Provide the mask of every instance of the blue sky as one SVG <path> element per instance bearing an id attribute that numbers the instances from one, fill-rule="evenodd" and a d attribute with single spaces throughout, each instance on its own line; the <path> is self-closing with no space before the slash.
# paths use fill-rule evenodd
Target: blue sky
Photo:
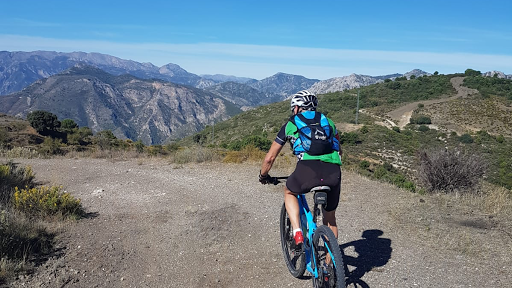
<path id="1" fill-rule="evenodd" d="M 46 50 L 64 52 L 78 51 L 103 53 L 140 62 L 150 62 L 158 66 L 174 63 L 195 74 L 224 74 L 262 79 L 279 72 L 301 75 L 322 80 L 351 74 L 380 75 L 406 72 L 416 68 L 429 72 L 454 73 L 470 68 L 482 71 L 498 70 L 512 75 L 512 1 L 499 0 L 477 1 L 469 0 L 389 1 L 321 1 L 281 1 L 277 0 L 199 1 L 94 1 L 15 0 L 2 2 L 0 13 L 0 50 L 13 51 Z"/>

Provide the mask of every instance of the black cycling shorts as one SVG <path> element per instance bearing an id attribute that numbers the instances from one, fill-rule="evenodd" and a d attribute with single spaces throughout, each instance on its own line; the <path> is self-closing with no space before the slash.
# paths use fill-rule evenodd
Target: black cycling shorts
<path id="1" fill-rule="evenodd" d="M 286 183 L 287 188 L 292 192 L 298 194 L 303 194 L 308 192 L 313 188 L 317 186 L 329 186 L 332 190 L 328 193 L 327 204 L 325 208 L 326 211 L 332 211 L 336 209 L 338 205 L 341 185 L 341 171 L 340 166 L 336 164 L 328 163 L 317 160 L 302 160 L 297 163 L 295 171 L 290 175 Z"/>

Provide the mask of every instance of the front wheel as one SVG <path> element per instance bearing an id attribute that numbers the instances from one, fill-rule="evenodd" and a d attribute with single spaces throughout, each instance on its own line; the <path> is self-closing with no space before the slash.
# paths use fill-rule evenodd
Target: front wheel
<path id="1" fill-rule="evenodd" d="M 313 236 L 314 254 L 318 270 L 318 278 L 313 278 L 313 283 L 316 288 L 323 287 L 321 288 L 327 287 L 346 288 L 345 283 L 345 272 L 342 255 L 337 241 L 331 229 L 327 226 L 322 225 L 318 227 Z"/>
<path id="2" fill-rule="evenodd" d="M 301 277 L 304 273 L 306 268 L 305 257 L 303 250 L 296 246 L 293 236 L 293 229 L 288 215 L 284 203 L 281 210 L 280 221 L 280 228 L 281 244 L 285 262 L 290 272 L 293 276 L 297 278 Z"/>

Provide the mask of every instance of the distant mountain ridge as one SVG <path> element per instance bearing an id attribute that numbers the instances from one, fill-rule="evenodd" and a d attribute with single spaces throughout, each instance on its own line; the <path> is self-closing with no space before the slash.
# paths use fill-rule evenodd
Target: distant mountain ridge
<path id="1" fill-rule="evenodd" d="M 203 90 L 159 80 L 143 80 L 130 75 L 115 76 L 95 67 L 80 64 L 59 74 L 40 80 L 19 92 L 0 97 L 0 112 L 21 117 L 25 117 L 28 112 L 36 110 L 42 110 L 49 111 L 57 115 L 59 119 L 73 119 L 80 126 L 88 126 L 95 132 L 103 130 L 112 130 L 117 137 L 135 140 L 140 139 L 146 144 L 161 144 L 170 139 L 175 139 L 183 137 L 199 130 L 215 121 L 225 120 L 241 111 L 236 106 L 224 99 Z"/>
<path id="2" fill-rule="evenodd" d="M 42 109 L 57 114 L 60 119 L 67 118 L 73 119 L 81 126 L 89 126 L 95 131 L 107 129 L 113 130 L 119 138 L 143 139 L 145 143 L 160 143 L 164 141 L 188 135 L 216 120 L 226 119 L 239 112 L 286 99 L 298 91 L 307 89 L 317 94 L 341 91 L 370 85 L 399 77 L 431 75 L 430 73 L 417 69 L 401 74 L 397 73 L 379 76 L 353 74 L 324 80 L 310 79 L 300 75 L 277 73 L 261 80 L 220 74 L 199 76 L 187 71 L 176 64 L 171 63 L 158 67 L 150 63 L 141 63 L 104 54 L 79 52 L 66 53 L 49 51 L 17 52 L 0 51 L 0 96 L 0 112 L 24 117 L 29 110 Z M 481 74 L 485 76 L 512 79 L 512 75 L 507 75 L 498 71 L 492 71 Z M 85 99 L 98 105 L 92 106 Z"/>
<path id="3" fill-rule="evenodd" d="M 175 83 L 194 86 L 202 82 L 202 78 L 183 69 L 178 65 L 170 63 L 161 67 L 158 67 L 150 63 L 141 63 L 130 60 L 126 60 L 105 54 L 78 52 L 67 53 L 47 51 L 21 52 L 14 52 L 0 51 L 0 95 L 4 95 L 19 91 L 25 87 L 42 78 L 57 74 L 72 67 L 78 63 L 82 63 L 97 67 L 111 74 L 116 75 L 129 74 L 144 79 L 159 79 Z M 208 80 L 210 86 L 216 83 L 210 80 Z"/>
<path id="4" fill-rule="evenodd" d="M 408 80 L 412 74 L 416 77 L 426 75 L 432 75 L 426 72 L 419 69 L 415 69 L 411 71 L 404 74 L 394 74 L 379 76 L 372 76 L 366 75 L 352 74 L 348 76 L 331 78 L 329 79 L 317 82 L 309 88 L 310 91 L 317 94 L 322 94 L 346 90 L 357 88 L 374 84 L 382 82 L 386 79 L 394 80 L 396 78 L 405 76 Z"/>

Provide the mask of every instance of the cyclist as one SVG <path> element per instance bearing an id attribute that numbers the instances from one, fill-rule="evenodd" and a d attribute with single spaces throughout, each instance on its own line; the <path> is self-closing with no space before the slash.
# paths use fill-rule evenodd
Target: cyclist
<path id="1" fill-rule="evenodd" d="M 331 120 L 316 111 L 318 101 L 316 96 L 305 89 L 295 94 L 291 99 L 291 107 L 292 115 L 289 121 L 282 126 L 270 148 L 262 164 L 259 176 L 259 181 L 263 184 L 268 184 L 272 179 L 268 174 L 277 156 L 280 152 L 287 140 L 289 141 L 295 155 L 297 156 L 298 160 L 295 170 L 289 177 L 284 190 L 284 198 L 285 206 L 293 228 L 293 234 L 296 245 L 300 245 L 304 242 L 304 237 L 300 228 L 299 219 L 299 207 L 297 194 L 303 194 L 309 192 L 313 187 L 320 186 L 328 186 L 332 189 L 328 194 L 327 203 L 323 211 L 323 224 L 331 228 L 336 238 L 338 237 L 338 233 L 335 215 L 335 211 L 338 205 L 341 185 L 341 156 L 342 152 L 339 145 L 339 137 L 335 126 Z M 294 119 L 295 116 L 300 114 L 307 119 L 312 119 L 321 115 L 327 120 L 330 131 L 332 147 L 323 154 L 313 153 L 306 151 L 301 143 L 301 139 L 298 127 Z"/>

